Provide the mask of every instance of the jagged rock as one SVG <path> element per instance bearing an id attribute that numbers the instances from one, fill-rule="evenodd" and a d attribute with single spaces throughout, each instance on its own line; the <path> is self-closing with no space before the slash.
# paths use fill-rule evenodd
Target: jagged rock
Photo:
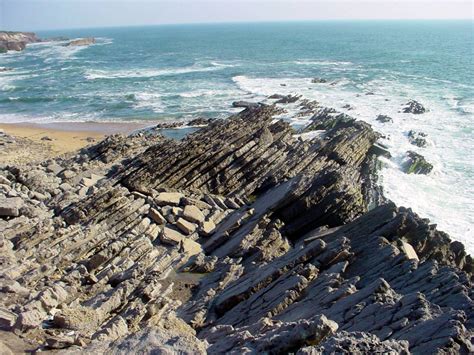
<path id="1" fill-rule="evenodd" d="M 426 112 L 426 108 L 420 103 L 414 100 L 410 100 L 402 109 L 403 114 L 404 113 L 421 114 L 425 113 Z"/>
<path id="2" fill-rule="evenodd" d="M 390 117 L 386 115 L 378 115 L 376 119 L 378 121 L 384 123 L 393 122 L 393 119 Z"/>
<path id="3" fill-rule="evenodd" d="M 323 78 L 313 78 L 311 81 L 311 83 L 327 83 L 327 80 Z"/>
<path id="4" fill-rule="evenodd" d="M 423 156 L 417 153 L 412 151 L 407 152 L 406 160 L 402 166 L 404 172 L 408 174 L 428 174 L 432 171 L 433 167 L 430 163 L 427 162 Z"/>
<path id="5" fill-rule="evenodd" d="M 301 97 L 300 95 L 293 95 L 289 94 L 278 99 L 275 103 L 280 104 L 285 104 L 294 103 L 298 101 Z"/>
<path id="6" fill-rule="evenodd" d="M 343 331 L 337 333 L 332 337 L 328 339 L 318 346 L 313 346 L 300 349 L 297 353 L 299 355 L 333 354 L 366 354 L 370 353 L 397 354 L 401 354 L 406 355 L 410 354 L 408 341 L 403 341 L 389 340 L 381 341 L 377 336 L 360 332 L 347 332 Z"/>
<path id="7" fill-rule="evenodd" d="M 118 353 L 163 351 L 182 352 L 358 352 L 472 353 L 471 330 L 474 326 L 472 282 L 474 262 L 461 243 L 451 241 L 449 236 L 409 209 L 398 207 L 383 197 L 375 179 L 380 155 L 388 155 L 387 148 L 377 143 L 379 135 L 368 125 L 333 109 L 317 106 L 311 124 L 302 131 L 309 136 L 304 140 L 290 125 L 273 117 L 281 112 L 277 107 L 264 105 L 240 112 L 226 120 L 216 120 L 179 142 L 156 135 L 112 136 L 71 156 L 54 159 L 35 166 L 0 168 L 0 175 L 9 180 L 0 189 L 25 201 L 20 216 L 0 220 L 0 307 L 8 312 L 3 318 L 8 327 L 15 321 L 14 331 L 27 339 L 69 352 Z M 89 187 L 82 186 L 94 174 L 101 177 Z M 193 226 L 180 233 L 177 225 Z"/>

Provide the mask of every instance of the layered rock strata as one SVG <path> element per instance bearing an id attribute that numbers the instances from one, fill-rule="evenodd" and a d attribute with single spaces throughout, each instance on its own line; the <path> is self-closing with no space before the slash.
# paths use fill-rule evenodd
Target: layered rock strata
<path id="1" fill-rule="evenodd" d="M 0 216 L 0 328 L 37 342 L 40 349 L 66 349 L 70 351 L 109 352 L 256 353 L 288 353 L 312 354 L 350 352 L 421 353 L 472 353 L 474 310 L 472 279 L 474 264 L 461 243 L 451 241 L 449 236 L 409 209 L 396 206 L 384 198 L 374 181 L 377 157 L 383 150 L 376 143 L 378 136 L 369 125 L 329 109 L 320 108 L 304 132 L 295 132 L 288 124 L 273 117 L 279 110 L 272 106 L 253 105 L 227 120 L 218 120 L 177 142 L 158 135 L 113 136 L 70 157 L 55 159 L 36 166 L 4 166 L 0 172 L 1 208 L 16 207 L 11 214 Z"/>

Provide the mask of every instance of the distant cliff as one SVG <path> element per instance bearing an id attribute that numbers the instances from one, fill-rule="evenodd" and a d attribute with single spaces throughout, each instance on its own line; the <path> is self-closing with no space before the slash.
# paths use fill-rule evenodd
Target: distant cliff
<path id="1" fill-rule="evenodd" d="M 30 43 L 40 42 L 41 40 L 37 37 L 35 33 L 29 32 L 20 32 L 4 31 L 0 31 L 0 53 L 4 53 L 9 50 L 20 51 L 24 50 L 27 44 Z"/>

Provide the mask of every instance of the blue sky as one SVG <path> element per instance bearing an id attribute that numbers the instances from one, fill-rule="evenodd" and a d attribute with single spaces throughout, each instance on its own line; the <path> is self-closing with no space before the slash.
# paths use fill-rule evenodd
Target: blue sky
<path id="1" fill-rule="evenodd" d="M 262 21 L 309 20 L 334 19 L 440 19 L 473 18 L 473 4 L 471 0 L 271 0 L 0 0 L 0 30 L 31 30 L 144 25 L 179 23 Z"/>

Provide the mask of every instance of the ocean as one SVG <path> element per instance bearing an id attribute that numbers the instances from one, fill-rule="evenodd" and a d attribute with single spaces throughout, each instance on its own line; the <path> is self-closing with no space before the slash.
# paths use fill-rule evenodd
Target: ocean
<path id="1" fill-rule="evenodd" d="M 189 25 L 72 30 L 37 32 L 43 38 L 61 36 L 72 38 L 94 36 L 98 43 L 88 47 L 63 47 L 64 42 L 32 44 L 23 52 L 0 55 L 0 67 L 11 67 L 15 70 L 0 73 L 0 122 L 143 121 L 190 119 L 199 117 L 222 118 L 239 110 L 230 107 L 234 100 L 258 101 L 272 94 L 299 94 L 369 123 L 385 137 L 382 141 L 390 150 L 392 159 L 384 159 L 379 179 L 387 197 L 399 205 L 410 207 L 422 216 L 430 219 L 455 239 L 464 242 L 470 252 L 474 254 L 474 168 L 473 164 L 474 122 L 474 40 L 472 21 L 323 21 L 308 22 Z M 422 154 L 435 167 L 429 175 L 408 175 L 399 170 L 408 149 Z M 421 115 L 400 113 L 401 106 L 412 98 L 420 102 L 430 111 Z M 407 135 L 410 130 L 426 133 L 428 145 L 423 148 L 410 144 Z M 299 127 L 310 117 L 293 118 L 291 111 L 282 117 Z M 394 118 L 392 123 L 381 123 L 375 119 L 380 113 Z M 310 83 L 313 77 L 325 78 L 327 83 Z"/>

